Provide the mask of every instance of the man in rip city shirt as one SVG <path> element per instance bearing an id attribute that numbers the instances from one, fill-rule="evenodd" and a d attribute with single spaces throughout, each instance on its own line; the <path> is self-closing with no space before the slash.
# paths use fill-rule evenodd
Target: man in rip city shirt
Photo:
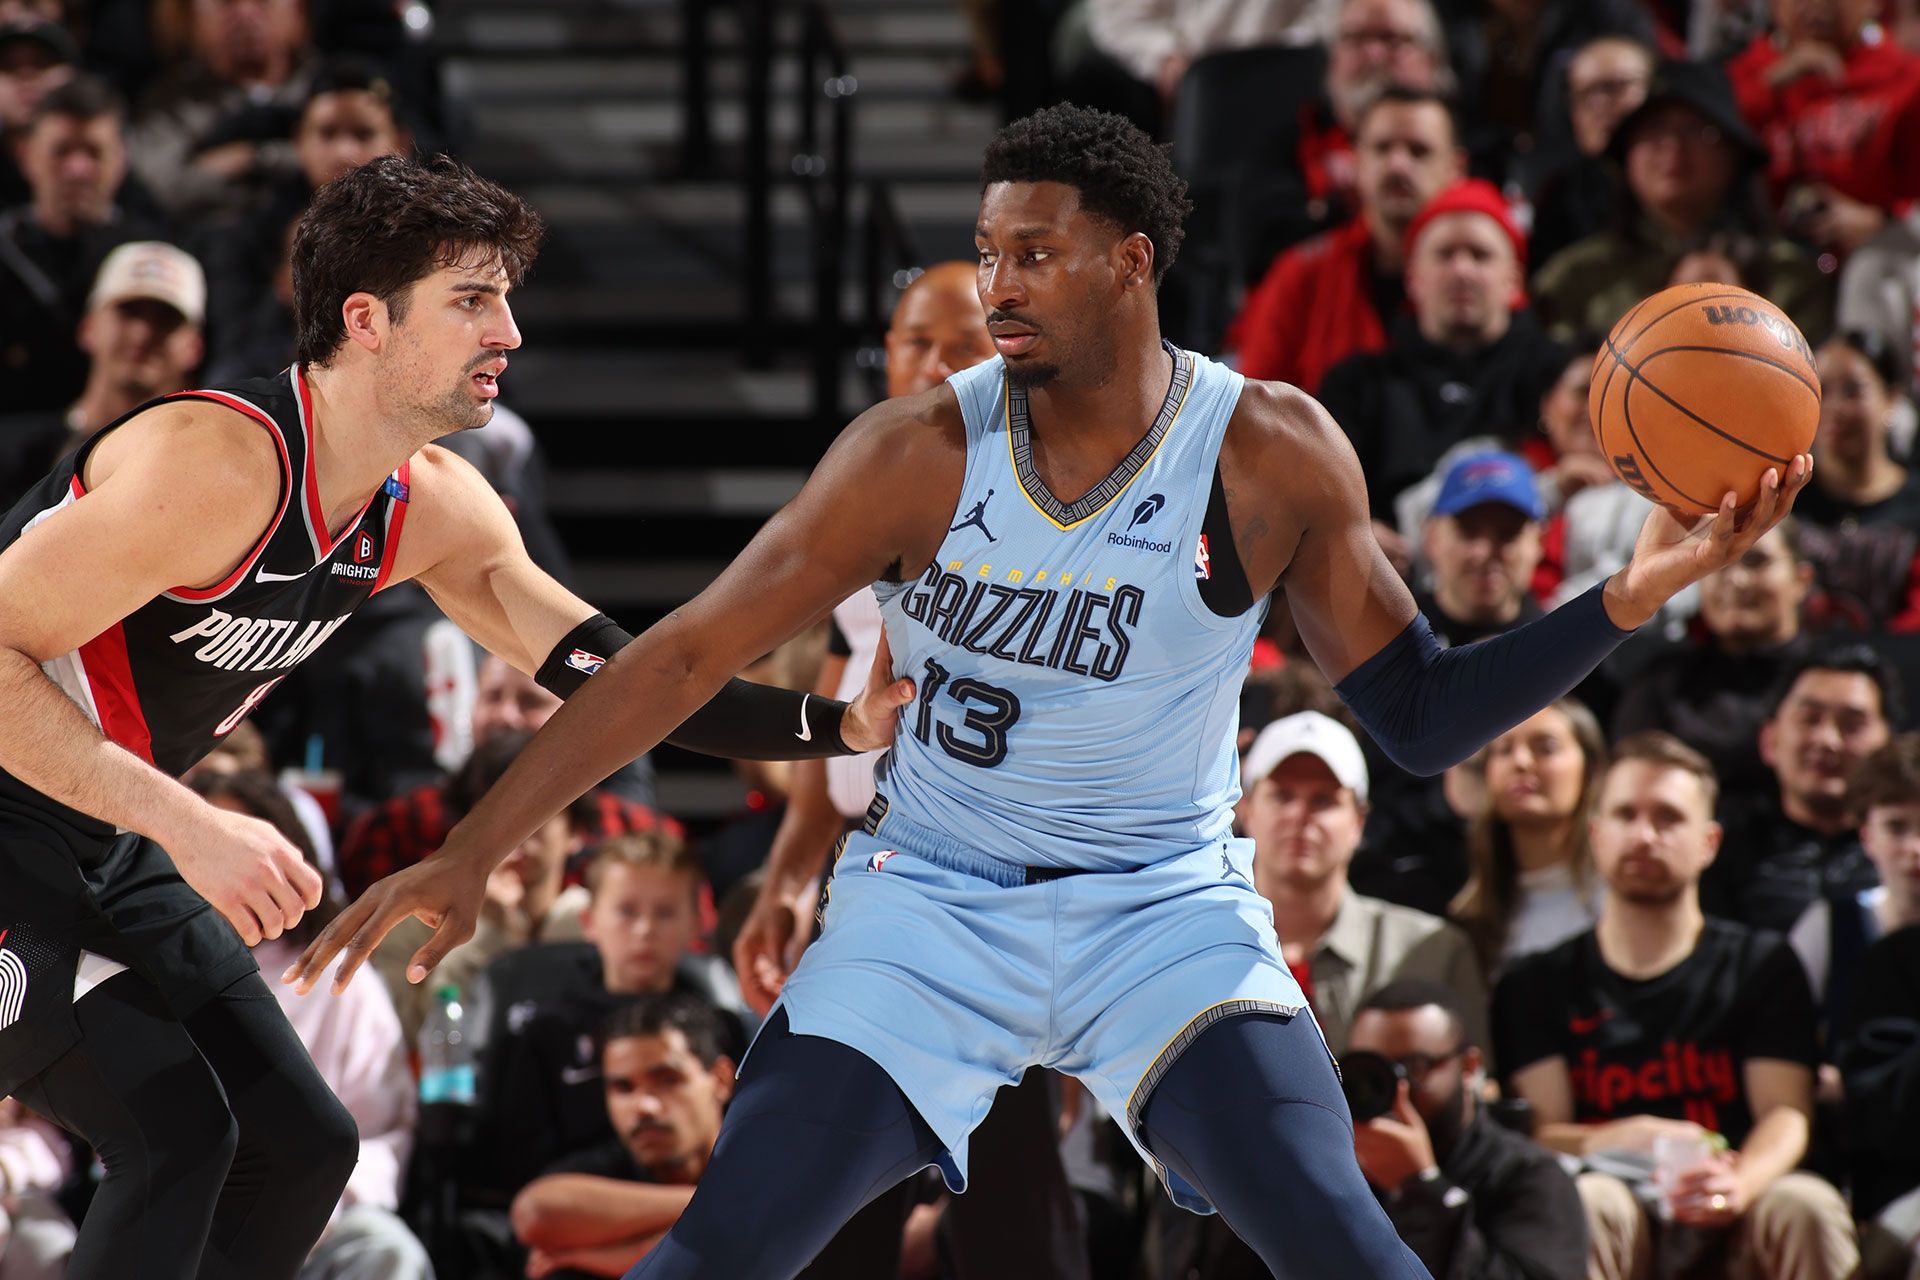
<path id="1" fill-rule="evenodd" d="M 1657 1274 L 1693 1274 L 1672 1264 L 1681 1256 L 1712 1274 L 1780 1280 L 1848 1276 L 1859 1257 L 1847 1208 L 1833 1186 L 1796 1168 L 1808 1147 L 1816 1056 L 1815 1015 L 1806 976 L 1781 937 L 1702 914 L 1698 880 L 1719 851 L 1722 831 L 1712 819 L 1717 782 L 1705 758 L 1669 735 L 1651 731 L 1620 742 L 1592 820 L 1592 847 L 1605 890 L 1596 928 L 1516 965 L 1498 986 L 1494 1008 L 1495 1039 L 1509 1090 L 1532 1105 L 1539 1142 L 1565 1153 L 1664 1163 L 1678 1171 L 1664 1187 L 1667 1210 L 1645 1208 L 1627 1183 L 1609 1173 L 1588 1172 L 1579 1179 L 1593 1244 L 1588 1275 L 1623 1280 Z M 1717 1152 L 1704 1143 L 1676 1159 L 1674 1152 L 1717 1134 L 1728 1144 Z"/>

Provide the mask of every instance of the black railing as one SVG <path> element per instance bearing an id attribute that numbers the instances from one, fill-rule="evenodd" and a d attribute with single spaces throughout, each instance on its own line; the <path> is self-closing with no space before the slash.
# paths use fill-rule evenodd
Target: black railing
<path id="1" fill-rule="evenodd" d="M 814 415 L 824 423 L 838 418 L 841 412 L 840 377 L 845 349 L 846 326 L 842 308 L 847 240 L 850 227 L 853 107 L 859 84 L 849 71 L 847 54 L 836 37 L 823 5 L 816 0 L 801 0 L 796 6 L 801 24 L 797 102 L 798 148 L 791 162 L 808 209 L 813 271 L 813 321 L 810 344 Z"/>
<path id="2" fill-rule="evenodd" d="M 853 234 L 853 115 L 859 86 L 825 5 L 818 0 L 734 0 L 743 68 L 744 139 L 739 168 L 744 206 L 741 258 L 742 356 L 749 369 L 771 368 L 782 326 L 775 290 L 773 196 L 778 184 L 795 182 L 806 212 L 812 272 L 810 316 L 805 324 L 814 414 L 824 423 L 836 423 L 842 415 L 841 381 L 850 347 L 876 344 L 886 328 L 891 301 L 886 288 L 904 284 L 918 257 L 886 182 L 868 182 L 860 238 L 860 289 L 848 316 L 848 248 Z M 714 170 L 710 118 L 712 42 L 709 0 L 683 0 L 682 165 L 690 175 Z M 791 22 L 797 30 L 797 70 L 792 93 L 796 148 L 784 166 L 773 159 L 774 70 L 779 30 Z"/>
<path id="3" fill-rule="evenodd" d="M 870 394 L 876 399 L 885 395 L 885 355 L 883 341 L 897 294 L 921 273 L 921 257 L 911 233 L 898 211 L 889 183 L 876 179 L 869 182 L 861 237 L 860 362 L 868 377 Z"/>

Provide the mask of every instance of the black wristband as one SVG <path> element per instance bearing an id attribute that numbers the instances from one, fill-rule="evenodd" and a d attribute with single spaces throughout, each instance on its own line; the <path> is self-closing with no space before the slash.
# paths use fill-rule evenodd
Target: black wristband
<path id="1" fill-rule="evenodd" d="M 537 684 L 564 699 L 572 695 L 620 649 L 632 641 L 632 637 L 604 614 L 597 614 L 580 623 L 558 642 L 541 665 L 535 676 Z"/>

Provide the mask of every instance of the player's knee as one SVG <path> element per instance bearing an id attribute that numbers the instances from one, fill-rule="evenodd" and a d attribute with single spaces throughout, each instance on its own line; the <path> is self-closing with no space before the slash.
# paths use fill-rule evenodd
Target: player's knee
<path id="1" fill-rule="evenodd" d="M 344 1105 L 328 1090 L 323 1088 L 311 1101 L 311 1108 L 304 1120 L 304 1146 L 312 1165 L 310 1180 L 315 1189 L 336 1198 L 345 1185 L 359 1159 L 360 1138 L 357 1123 Z"/>

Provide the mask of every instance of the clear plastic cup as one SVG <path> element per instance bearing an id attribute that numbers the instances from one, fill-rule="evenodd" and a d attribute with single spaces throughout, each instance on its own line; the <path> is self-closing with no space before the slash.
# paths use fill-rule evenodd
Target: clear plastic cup
<path id="1" fill-rule="evenodd" d="M 1662 1215 L 1670 1220 L 1673 1216 L 1673 1197 L 1679 1180 L 1685 1173 L 1707 1163 L 1712 1159 L 1714 1148 L 1709 1137 L 1662 1133 L 1656 1136 L 1653 1146 L 1655 1183 L 1661 1194 Z"/>

